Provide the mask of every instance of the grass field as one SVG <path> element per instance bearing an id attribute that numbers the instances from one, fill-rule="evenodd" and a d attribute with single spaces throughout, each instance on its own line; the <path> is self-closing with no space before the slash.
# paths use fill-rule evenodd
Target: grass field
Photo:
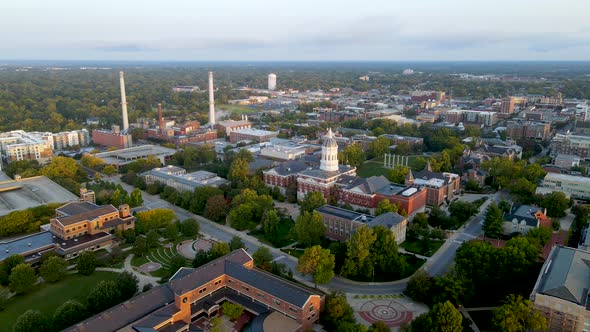
<path id="1" fill-rule="evenodd" d="M 219 109 L 227 111 L 231 113 L 231 112 L 235 112 L 239 114 L 243 114 L 252 113 L 257 111 L 254 107 L 254 109 L 246 105 L 238 105 L 224 104 L 226 105 L 221 105 L 220 104 Z"/>
<path id="2" fill-rule="evenodd" d="M 302 249 L 282 249 L 280 250 L 288 254 L 297 258 L 301 257 L 304 252 L 304 250 Z"/>
<path id="3" fill-rule="evenodd" d="M 384 168 L 383 166 L 383 162 L 381 162 L 367 161 L 358 167 L 356 172 L 358 176 L 363 177 L 369 177 L 373 176 L 386 175 L 388 170 L 388 169 Z"/>
<path id="4" fill-rule="evenodd" d="M 429 251 L 425 251 L 420 241 L 418 240 L 410 240 L 406 239 L 400 246 L 406 250 L 406 251 L 429 257 L 433 255 L 442 245 L 445 242 L 442 240 L 431 240 L 431 246 Z"/>
<path id="5" fill-rule="evenodd" d="M 0 311 L 0 331 L 12 331 L 11 327 L 19 315 L 30 309 L 39 310 L 44 316 L 49 317 L 53 316 L 55 309 L 68 300 L 75 299 L 83 303 L 89 293 L 98 282 L 102 280 L 110 280 L 115 279 L 117 273 L 98 271 L 89 276 L 84 276 L 76 274 L 67 276 L 66 278 L 54 284 L 43 284 L 28 293 L 12 297 L 7 303 L 7 307 L 4 311 Z"/>

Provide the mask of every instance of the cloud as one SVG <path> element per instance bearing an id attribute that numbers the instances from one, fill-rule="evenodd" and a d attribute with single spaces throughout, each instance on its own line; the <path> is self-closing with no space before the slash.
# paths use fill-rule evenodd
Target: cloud
<path id="1" fill-rule="evenodd" d="M 118 43 L 114 44 L 107 44 L 99 46 L 93 47 L 94 50 L 105 52 L 123 52 L 127 53 L 142 52 L 146 52 L 157 51 L 157 49 L 150 48 L 145 45 L 138 44 L 134 43 Z"/>

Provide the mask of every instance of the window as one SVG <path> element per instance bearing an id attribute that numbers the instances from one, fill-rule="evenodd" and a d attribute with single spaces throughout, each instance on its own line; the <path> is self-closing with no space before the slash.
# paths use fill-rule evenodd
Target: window
<path id="1" fill-rule="evenodd" d="M 265 296 L 263 296 L 265 295 L 259 292 L 257 292 L 257 296 L 262 299 L 264 299 Z"/>
<path id="2" fill-rule="evenodd" d="M 228 283 L 232 283 L 233 281 L 234 280 L 228 279 Z"/>
<path id="3" fill-rule="evenodd" d="M 311 306 L 310 304 L 309 310 L 310 312 L 314 310 L 314 308 L 313 303 Z"/>
<path id="4" fill-rule="evenodd" d="M 297 311 L 298 310 L 292 307 L 289 307 L 289 311 L 296 313 Z"/>
<path id="5" fill-rule="evenodd" d="M 247 291 L 249 291 L 249 287 L 245 286 L 242 286 L 243 289 Z"/>
<path id="6" fill-rule="evenodd" d="M 281 303 L 282 302 L 276 299 L 273 300 L 273 301 L 275 305 L 280 305 Z"/>

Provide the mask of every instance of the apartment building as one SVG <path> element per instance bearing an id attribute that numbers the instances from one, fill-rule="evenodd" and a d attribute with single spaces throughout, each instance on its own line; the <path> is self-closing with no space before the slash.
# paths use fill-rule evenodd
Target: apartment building
<path id="1" fill-rule="evenodd" d="M 571 155 L 575 155 L 582 158 L 588 158 L 590 155 L 590 136 L 573 135 L 569 134 L 566 135 L 562 134 L 556 134 L 552 141 L 553 153 Z"/>
<path id="2" fill-rule="evenodd" d="M 508 121 L 506 131 L 508 136 L 514 139 L 519 139 L 524 138 L 529 139 L 544 140 L 549 138 L 550 130 L 550 123 L 546 122 L 519 121 L 518 121 Z"/>
<path id="3" fill-rule="evenodd" d="M 38 132 L 27 132 L 20 130 L 0 133 L 0 148 L 9 163 L 13 161 L 26 160 L 37 160 L 41 165 L 49 162 L 53 154 L 53 134 L 46 132 L 42 133 Z"/>

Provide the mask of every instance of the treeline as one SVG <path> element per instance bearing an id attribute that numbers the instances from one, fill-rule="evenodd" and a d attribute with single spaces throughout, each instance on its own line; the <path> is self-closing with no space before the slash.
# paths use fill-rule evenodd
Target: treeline
<path id="1" fill-rule="evenodd" d="M 64 203 L 51 203 L 49 204 L 43 205 L 18 211 L 14 211 L 4 216 L 0 217 L 0 237 L 13 236 L 28 233 L 38 232 L 41 225 L 49 223 L 50 219 L 55 216 L 55 209 Z"/>

